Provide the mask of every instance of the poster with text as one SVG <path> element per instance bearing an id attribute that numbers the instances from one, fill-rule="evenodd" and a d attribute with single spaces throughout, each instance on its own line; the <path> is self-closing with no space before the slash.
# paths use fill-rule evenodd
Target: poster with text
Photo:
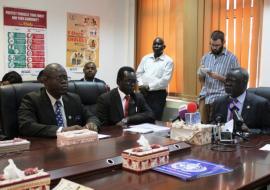
<path id="1" fill-rule="evenodd" d="M 68 13 L 67 18 L 67 62 L 67 68 L 69 68 L 71 72 L 82 72 L 82 69 L 85 63 L 90 62 L 94 62 L 98 68 L 99 64 L 99 31 L 100 21 L 99 17 L 95 16 L 84 15 L 72 13 Z"/>
<path id="2" fill-rule="evenodd" d="M 35 76 L 44 68 L 46 61 L 46 49 L 47 45 L 46 41 L 47 23 L 47 12 L 45 11 L 32 10 L 7 7 L 4 7 L 4 24 L 5 52 L 4 56 L 5 62 L 5 71 L 7 72 L 12 70 L 16 71 L 23 76 L 28 76 L 30 75 Z"/>

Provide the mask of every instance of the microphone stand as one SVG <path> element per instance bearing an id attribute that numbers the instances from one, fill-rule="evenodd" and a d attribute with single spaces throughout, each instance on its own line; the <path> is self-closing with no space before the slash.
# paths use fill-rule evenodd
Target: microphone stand
<path id="1" fill-rule="evenodd" d="M 234 122 L 233 126 L 234 124 L 233 128 L 233 132 L 232 134 L 234 137 L 237 136 L 241 138 L 245 141 L 246 141 L 250 140 L 241 133 L 243 133 L 242 130 L 236 130 L 243 127 L 241 126 L 245 123 L 241 121 L 237 121 L 234 117 Z M 239 133 L 239 134 L 237 133 L 238 131 Z"/>

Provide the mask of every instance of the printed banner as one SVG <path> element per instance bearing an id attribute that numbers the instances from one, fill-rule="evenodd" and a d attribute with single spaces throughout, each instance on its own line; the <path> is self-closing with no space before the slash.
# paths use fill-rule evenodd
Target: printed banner
<path id="1" fill-rule="evenodd" d="M 5 48 L 5 66 L 7 67 L 6 71 L 13 70 L 17 72 L 22 75 L 32 75 L 36 76 L 40 70 L 44 68 L 46 61 L 46 49 L 47 13 L 46 11 L 42 11 L 23 9 L 4 7 L 4 20 Z"/>
<path id="2" fill-rule="evenodd" d="M 69 68 L 71 72 L 81 72 L 83 67 L 85 63 L 90 62 L 94 62 L 98 68 L 99 64 L 99 29 L 100 21 L 99 17 L 95 16 L 84 15 L 71 13 L 68 13 L 67 18 L 67 54 L 66 67 Z"/>

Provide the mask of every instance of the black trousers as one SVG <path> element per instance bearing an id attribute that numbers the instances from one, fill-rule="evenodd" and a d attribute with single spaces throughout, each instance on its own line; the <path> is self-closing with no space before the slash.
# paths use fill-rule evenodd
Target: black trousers
<path id="1" fill-rule="evenodd" d="M 147 103 L 154 113 L 155 115 L 155 119 L 157 120 L 161 120 L 162 118 L 163 111 L 166 103 L 167 91 L 165 90 L 158 90 L 156 91 L 149 91 L 144 94 L 145 99 Z"/>

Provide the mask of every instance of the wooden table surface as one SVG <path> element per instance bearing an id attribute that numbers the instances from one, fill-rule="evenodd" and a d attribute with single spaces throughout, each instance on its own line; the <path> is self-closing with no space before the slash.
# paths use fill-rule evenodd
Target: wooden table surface
<path id="1" fill-rule="evenodd" d="M 248 147 L 254 147 L 252 148 L 247 148 L 238 145 L 235 151 L 229 152 L 220 152 L 211 150 L 211 145 L 203 146 L 193 146 L 192 149 L 180 151 L 171 155 L 170 156 L 170 162 L 178 161 L 183 159 L 192 158 L 204 160 L 221 164 L 234 169 L 233 172 L 201 178 L 193 181 L 186 182 L 174 177 L 153 171 L 149 171 L 139 174 L 120 168 L 101 174 L 86 176 L 73 180 L 79 183 L 93 188 L 97 190 L 103 190 L 107 189 L 114 190 L 173 190 L 185 189 L 192 190 L 196 190 L 200 189 L 205 190 L 221 190 L 244 189 L 252 189 L 270 184 L 270 153 L 258 150 L 265 143 L 270 143 L 270 136 L 258 136 L 252 138 L 251 142 L 241 143 L 241 144 Z"/>
<path id="2" fill-rule="evenodd" d="M 136 142 L 139 136 L 135 134 L 123 133 L 122 130 L 116 127 L 109 127 L 100 132 L 104 134 L 111 134 L 113 138 L 101 140 L 97 143 L 87 143 L 58 148 L 56 146 L 56 139 L 31 138 L 31 149 L 18 154 L 11 154 L 0 157 L 0 172 L 7 164 L 7 159 L 12 158 L 18 167 L 22 169 L 36 166 L 43 169 L 51 174 L 52 182 L 53 186 L 63 177 L 93 188 L 97 190 L 113 189 L 122 190 L 150 190 L 199 189 L 219 190 L 244 189 L 254 189 L 254 187 L 265 185 L 270 183 L 270 153 L 258 150 L 263 144 L 270 142 L 270 136 L 260 136 L 254 137 L 244 146 L 253 146 L 253 148 L 246 148 L 241 146 L 237 146 L 236 150 L 231 152 L 222 152 L 210 150 L 211 145 L 203 146 L 194 146 L 190 149 L 186 150 L 182 150 L 170 154 L 170 162 L 173 162 L 188 158 L 194 158 L 222 164 L 226 166 L 234 169 L 234 171 L 229 173 L 206 177 L 188 182 L 181 181 L 180 179 L 156 172 L 150 170 L 139 174 L 124 170 L 119 163 L 111 166 L 106 165 L 107 158 L 115 158 L 119 156 L 123 150 L 138 146 Z M 147 137 L 151 143 L 156 143 L 164 145 L 169 145 L 178 142 L 167 138 L 159 137 L 149 134 Z M 255 147 L 253 145 L 260 145 Z"/>

